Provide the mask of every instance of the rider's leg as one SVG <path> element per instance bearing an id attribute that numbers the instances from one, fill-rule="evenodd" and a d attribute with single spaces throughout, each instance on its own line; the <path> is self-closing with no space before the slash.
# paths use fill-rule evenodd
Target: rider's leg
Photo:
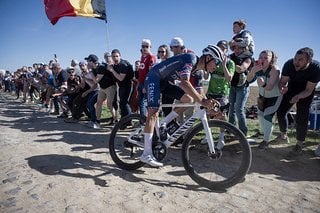
<path id="1" fill-rule="evenodd" d="M 158 108 L 154 108 L 150 107 L 149 106 L 146 121 L 146 125 L 144 131 L 144 151 L 141 157 L 140 158 L 141 161 L 150 165 L 154 167 L 159 167 L 163 166 L 163 163 L 157 161 L 155 158 L 152 153 L 152 139 L 153 131 L 158 115 Z"/>
<path id="2" fill-rule="evenodd" d="M 144 131 L 144 139 L 145 137 L 144 144 L 144 150 L 143 155 L 148 155 L 152 154 L 152 140 L 153 132 L 156 121 L 158 117 L 158 109 L 156 108 L 150 108 L 152 107 L 148 108 L 148 111 L 146 119 L 146 123 Z"/>
<path id="3" fill-rule="evenodd" d="M 187 108 L 185 107 L 176 107 L 178 108 L 174 108 L 174 110 L 167 115 L 161 122 L 160 125 L 164 123 L 168 124 L 169 123 L 173 120 L 178 117 L 179 114 L 184 112 Z M 193 101 L 192 97 L 186 94 L 184 94 L 179 101 L 182 103 L 192 103 Z"/>

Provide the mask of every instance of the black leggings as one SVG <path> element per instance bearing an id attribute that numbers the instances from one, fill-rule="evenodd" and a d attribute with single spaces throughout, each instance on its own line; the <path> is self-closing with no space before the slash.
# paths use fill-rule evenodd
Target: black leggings
<path id="1" fill-rule="evenodd" d="M 309 117 L 309 109 L 313 99 L 313 92 L 311 95 L 305 98 L 298 101 L 296 105 L 297 109 L 296 116 L 296 139 L 299 141 L 304 141 L 307 134 L 308 125 Z M 287 132 L 288 126 L 287 114 L 293 105 L 293 104 L 290 103 L 291 98 L 295 95 L 289 95 L 285 94 L 283 97 L 282 101 L 277 111 L 277 115 L 279 126 L 281 132 Z"/>

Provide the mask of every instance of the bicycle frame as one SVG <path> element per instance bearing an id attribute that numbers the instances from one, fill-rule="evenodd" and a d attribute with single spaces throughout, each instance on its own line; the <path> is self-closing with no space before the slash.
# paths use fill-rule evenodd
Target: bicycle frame
<path id="1" fill-rule="evenodd" d="M 161 108 L 168 107 L 195 107 L 196 109 L 192 116 L 188 119 L 176 130 L 175 130 L 173 134 L 169 136 L 166 140 L 162 142 L 167 148 L 173 144 L 178 138 L 185 134 L 185 132 L 191 128 L 195 123 L 196 121 L 201 120 L 202 123 L 204 128 L 205 133 L 209 148 L 210 154 L 215 154 L 215 151 L 213 138 L 209 127 L 205 108 L 200 108 L 200 104 L 163 104 L 159 107 Z M 138 128 L 132 133 L 131 133 L 128 139 L 129 142 L 141 147 L 143 147 L 143 144 L 138 142 L 134 139 L 132 137 L 143 130 L 142 128 Z M 154 134 L 158 134 L 155 131 Z M 159 121 L 159 116 L 158 119 Z"/>
<path id="2" fill-rule="evenodd" d="M 214 154 L 215 153 L 214 144 L 213 138 L 208 124 L 208 120 L 206 114 L 206 108 L 200 108 L 201 105 L 200 105 L 196 103 L 194 104 L 164 104 L 159 107 L 195 107 L 195 111 L 192 116 L 183 123 L 173 134 L 168 137 L 166 141 L 162 142 L 167 146 L 165 147 L 168 147 L 173 143 L 180 137 L 189 129 L 193 126 L 196 121 L 200 119 L 203 125 L 205 133 L 209 148 L 210 154 Z"/>

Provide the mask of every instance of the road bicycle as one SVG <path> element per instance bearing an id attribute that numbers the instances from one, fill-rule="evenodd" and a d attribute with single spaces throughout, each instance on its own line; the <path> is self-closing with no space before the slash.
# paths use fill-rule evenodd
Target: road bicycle
<path id="1" fill-rule="evenodd" d="M 187 174 L 196 182 L 201 186 L 214 190 L 224 190 L 242 181 L 249 170 L 251 165 L 252 155 L 250 146 L 244 134 L 237 128 L 225 121 L 214 119 L 209 119 L 207 114 L 208 110 L 197 104 L 192 104 L 195 108 L 194 114 L 181 125 L 176 126 L 177 128 L 168 127 L 168 131 L 167 138 L 163 141 L 159 141 L 159 135 L 154 130 L 153 147 L 153 154 L 158 161 L 163 161 L 167 154 L 168 148 L 174 144 L 180 139 L 183 139 L 181 151 L 182 151 L 182 161 Z M 113 161 L 121 168 L 127 170 L 135 170 L 145 165 L 139 158 L 143 152 L 144 144 L 144 135 L 143 135 L 146 117 L 138 114 L 132 114 L 122 118 L 113 128 L 109 140 L 109 151 Z M 160 107 L 190 107 L 190 105 L 165 104 Z M 222 131 L 224 135 L 223 140 L 219 140 Z"/>

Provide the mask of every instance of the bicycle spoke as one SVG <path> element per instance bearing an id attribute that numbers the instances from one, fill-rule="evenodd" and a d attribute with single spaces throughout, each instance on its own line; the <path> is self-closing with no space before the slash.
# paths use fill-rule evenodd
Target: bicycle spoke
<path id="1" fill-rule="evenodd" d="M 133 114 L 128 116 L 127 116 L 119 121 L 114 127 L 110 136 L 109 142 L 109 146 L 110 154 L 115 163 L 121 168 L 125 169 L 130 170 L 136 169 L 144 165 L 140 162 L 139 158 L 143 152 L 144 137 L 143 136 L 143 123 L 145 122 L 145 118 L 139 115 Z"/>

